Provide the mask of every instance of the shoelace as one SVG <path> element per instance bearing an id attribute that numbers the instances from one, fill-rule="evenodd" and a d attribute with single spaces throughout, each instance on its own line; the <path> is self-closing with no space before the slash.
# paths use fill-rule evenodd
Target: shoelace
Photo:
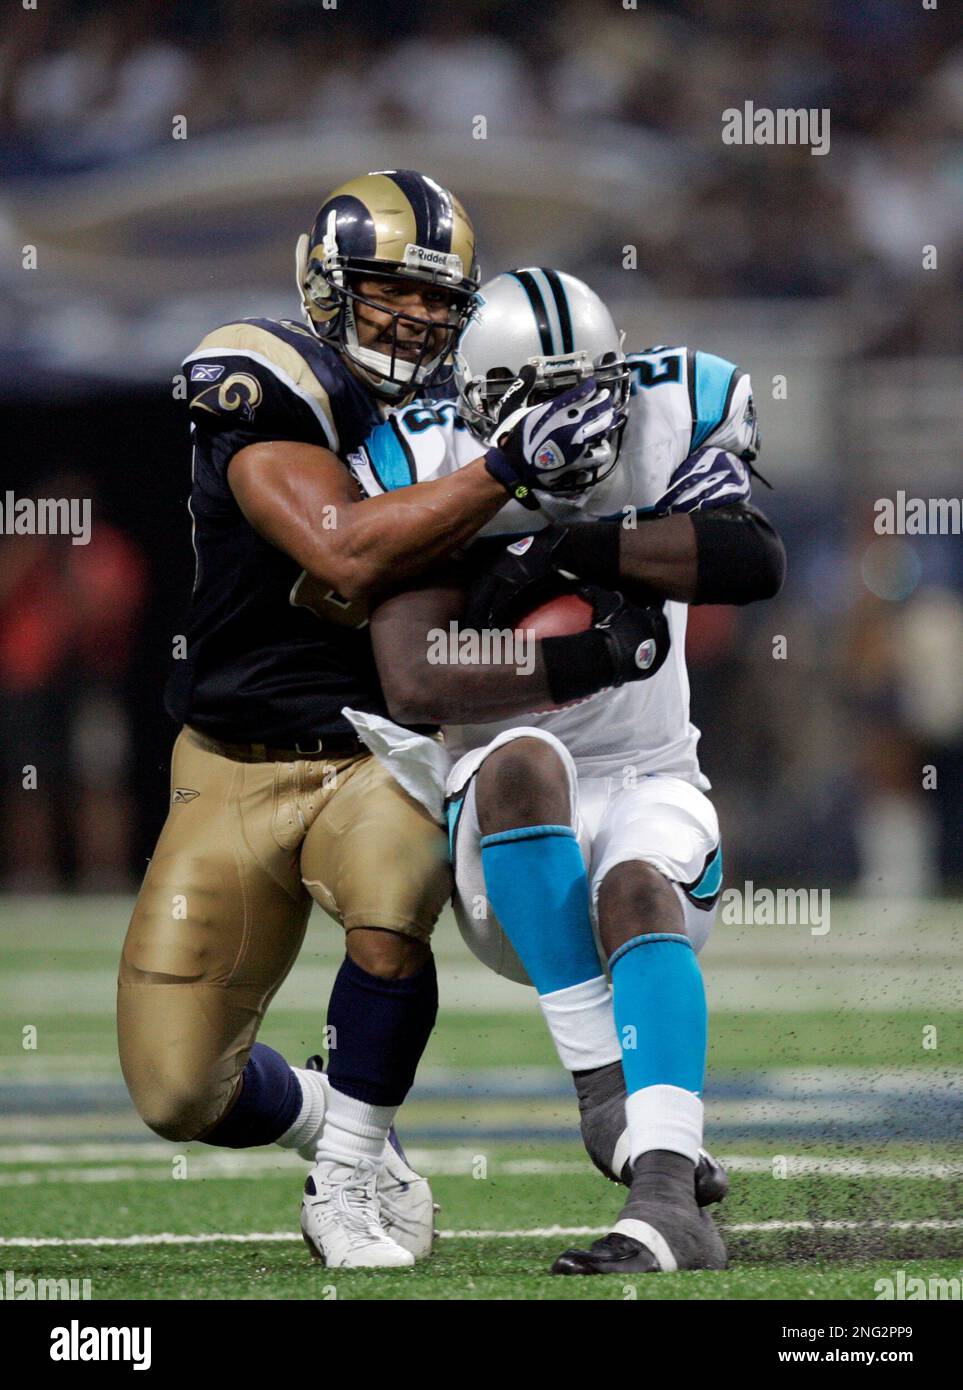
<path id="1" fill-rule="evenodd" d="M 375 1190 L 376 1175 L 371 1172 L 368 1176 L 351 1178 L 338 1185 L 335 1199 L 338 1210 L 343 1219 L 344 1229 L 353 1243 L 366 1243 L 373 1239 L 383 1239 L 385 1234 L 378 1219 L 377 1209 L 378 1201 Z"/>

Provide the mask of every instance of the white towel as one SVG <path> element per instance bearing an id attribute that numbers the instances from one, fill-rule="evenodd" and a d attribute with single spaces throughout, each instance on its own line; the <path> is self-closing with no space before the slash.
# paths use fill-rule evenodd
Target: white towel
<path id="1" fill-rule="evenodd" d="M 351 724 L 364 744 L 406 792 L 420 802 L 435 820 L 444 825 L 445 784 L 453 760 L 440 742 L 402 727 L 379 715 L 345 708 L 341 712 Z"/>

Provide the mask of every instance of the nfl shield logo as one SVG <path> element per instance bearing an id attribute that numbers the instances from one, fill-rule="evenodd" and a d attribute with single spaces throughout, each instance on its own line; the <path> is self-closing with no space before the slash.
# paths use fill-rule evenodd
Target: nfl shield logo
<path id="1" fill-rule="evenodd" d="M 656 644 L 655 640 L 650 638 L 641 643 L 637 649 L 635 655 L 635 663 L 638 669 L 645 671 L 651 667 L 654 661 L 656 654 Z"/>
<path id="2" fill-rule="evenodd" d="M 542 469 L 548 469 L 557 467 L 564 461 L 554 443 L 549 441 L 539 450 L 536 456 L 536 466 Z"/>
<path id="3" fill-rule="evenodd" d="M 508 552 L 517 556 L 523 555 L 530 547 L 534 540 L 534 536 L 529 536 L 511 544 L 507 548 Z"/>

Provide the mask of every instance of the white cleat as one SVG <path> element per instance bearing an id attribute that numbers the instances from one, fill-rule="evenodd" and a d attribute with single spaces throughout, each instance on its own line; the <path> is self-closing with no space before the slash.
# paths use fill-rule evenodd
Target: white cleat
<path id="1" fill-rule="evenodd" d="M 389 1236 L 382 1227 L 377 1190 L 378 1171 L 372 1163 L 363 1160 L 355 1168 L 329 1160 L 322 1160 L 315 1165 L 306 1181 L 301 1211 L 301 1226 L 303 1237 L 313 1256 L 330 1268 L 400 1268 L 414 1266 L 415 1256 Z"/>
<path id="2" fill-rule="evenodd" d="M 434 1214 L 437 1208 L 427 1179 L 416 1173 L 408 1164 L 393 1126 L 383 1151 L 383 1165 L 378 1173 L 376 1188 L 380 1206 L 382 1226 L 393 1240 L 420 1260 L 431 1256 L 434 1239 Z M 326 1102 L 330 1082 L 320 1057 L 311 1057 L 306 1064 L 309 1080 L 319 1086 L 322 1100 Z M 324 1105 L 322 1106 L 317 1130 L 307 1138 L 298 1152 L 313 1165 L 323 1130 Z"/>
<path id="3" fill-rule="evenodd" d="M 431 1256 L 434 1238 L 434 1214 L 437 1209 L 428 1180 L 414 1171 L 408 1164 L 396 1136 L 394 1145 L 390 1139 L 386 1142 L 383 1155 L 383 1166 L 377 1181 L 377 1191 L 380 1204 L 382 1226 L 391 1238 L 419 1260 Z"/>

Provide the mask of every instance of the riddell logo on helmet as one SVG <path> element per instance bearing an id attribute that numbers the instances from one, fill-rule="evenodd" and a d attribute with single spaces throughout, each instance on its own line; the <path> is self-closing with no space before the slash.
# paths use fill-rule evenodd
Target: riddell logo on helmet
<path id="1" fill-rule="evenodd" d="M 444 271 L 449 277 L 461 277 L 461 260 L 456 254 L 443 252 L 409 243 L 406 247 L 403 260 L 406 267 L 410 269 L 421 268 L 432 268 Z"/>

